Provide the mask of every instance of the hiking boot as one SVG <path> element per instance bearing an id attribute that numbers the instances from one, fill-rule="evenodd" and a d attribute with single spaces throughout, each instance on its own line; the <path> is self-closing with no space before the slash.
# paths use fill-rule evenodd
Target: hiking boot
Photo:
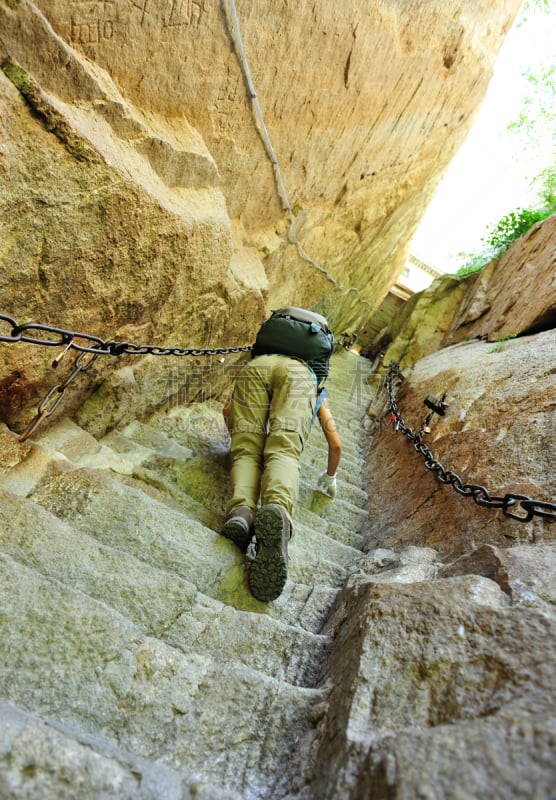
<path id="1" fill-rule="evenodd" d="M 239 547 L 242 552 L 246 552 L 253 536 L 253 511 L 249 508 L 245 506 L 240 506 L 229 513 L 224 523 L 222 530 L 222 535 L 234 542 Z"/>
<path id="2" fill-rule="evenodd" d="M 287 579 L 287 563 L 288 559 L 287 546 L 291 531 L 291 526 L 285 511 L 280 506 L 273 504 L 262 505 L 255 516 L 256 556 L 251 566 L 249 574 L 249 584 L 252 595 L 257 599 L 263 602 L 268 602 L 275 599 L 281 594 Z"/>

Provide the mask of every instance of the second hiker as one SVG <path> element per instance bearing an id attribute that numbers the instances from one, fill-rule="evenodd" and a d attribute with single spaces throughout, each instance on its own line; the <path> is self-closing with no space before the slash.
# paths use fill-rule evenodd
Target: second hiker
<path id="1" fill-rule="evenodd" d="M 253 358 L 240 372 L 235 382 L 231 399 L 224 408 L 224 415 L 231 434 L 231 469 L 232 495 L 222 533 L 246 553 L 254 534 L 256 554 L 249 573 L 249 589 L 257 599 L 267 602 L 281 595 L 287 578 L 287 545 L 292 532 L 292 514 L 298 491 L 300 458 L 313 421 L 317 417 L 328 444 L 327 468 L 319 477 L 317 488 L 333 499 L 336 493 L 336 474 L 341 454 L 341 441 L 326 401 L 326 391 L 322 385 L 327 375 L 334 339 L 325 318 L 313 312 L 293 307 L 285 307 L 278 310 L 261 326 L 252 352 Z"/>

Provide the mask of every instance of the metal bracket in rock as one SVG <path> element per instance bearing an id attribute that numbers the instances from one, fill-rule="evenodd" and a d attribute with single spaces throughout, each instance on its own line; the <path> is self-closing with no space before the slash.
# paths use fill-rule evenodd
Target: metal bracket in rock
<path id="1" fill-rule="evenodd" d="M 556 503 L 536 500 L 528 496 L 514 493 L 507 493 L 503 496 L 491 495 L 487 488 L 478 484 L 465 483 L 459 475 L 452 470 L 446 469 L 442 463 L 438 461 L 423 440 L 422 434 L 428 431 L 427 425 L 433 413 L 444 415 L 447 406 L 444 395 L 440 401 L 429 396 L 425 403 L 432 411 L 419 431 L 415 431 L 406 424 L 398 409 L 395 398 L 394 379 L 398 379 L 400 385 L 404 378 L 397 363 L 392 360 L 389 365 L 385 385 L 388 394 L 391 414 L 395 424 L 395 430 L 403 433 L 413 445 L 416 451 L 423 456 L 425 468 L 434 473 L 441 483 L 451 485 L 456 492 L 465 497 L 471 497 L 478 506 L 494 509 L 501 509 L 506 517 L 523 522 L 529 522 L 536 516 L 551 522 L 556 522 Z"/>

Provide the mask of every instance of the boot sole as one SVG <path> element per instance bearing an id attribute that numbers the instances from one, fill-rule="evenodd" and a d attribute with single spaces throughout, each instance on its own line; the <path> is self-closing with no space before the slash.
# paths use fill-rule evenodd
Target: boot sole
<path id="1" fill-rule="evenodd" d="M 247 523 L 237 518 L 232 518 L 223 525 L 222 531 L 222 535 L 230 540 L 244 553 L 246 552 L 251 541 L 252 535 L 247 527 Z"/>
<path id="2" fill-rule="evenodd" d="M 268 602 L 277 598 L 282 592 L 287 579 L 287 565 L 282 552 L 282 538 L 285 524 L 282 515 L 278 510 L 271 508 L 261 508 L 255 518 L 255 533 L 257 545 L 257 555 L 251 566 L 249 576 L 249 585 L 252 595 L 257 599 L 263 602 Z"/>

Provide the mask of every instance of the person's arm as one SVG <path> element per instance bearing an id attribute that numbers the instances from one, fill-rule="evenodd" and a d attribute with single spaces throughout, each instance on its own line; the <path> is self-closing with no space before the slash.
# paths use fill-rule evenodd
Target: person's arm
<path id="1" fill-rule="evenodd" d="M 328 455 L 327 474 L 331 477 L 335 475 L 340 462 L 342 449 L 341 440 L 331 413 L 326 400 L 324 400 L 318 411 L 318 419 L 326 439 L 328 447 Z"/>
<path id="2" fill-rule="evenodd" d="M 340 437 L 328 405 L 325 400 L 321 405 L 318 411 L 319 422 L 327 441 L 328 449 L 328 459 L 327 470 L 320 475 L 317 484 L 317 489 L 332 499 L 336 496 L 336 471 L 340 462 L 342 446 Z"/>

